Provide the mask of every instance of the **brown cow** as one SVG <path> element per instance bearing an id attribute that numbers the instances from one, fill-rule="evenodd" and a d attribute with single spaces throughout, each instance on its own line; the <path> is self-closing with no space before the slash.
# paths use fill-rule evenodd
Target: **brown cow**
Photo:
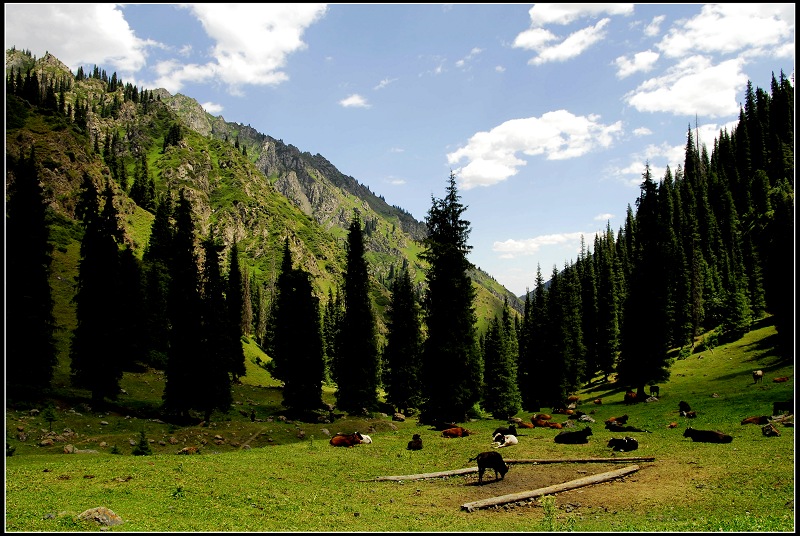
<path id="1" fill-rule="evenodd" d="M 769 423 L 769 416 L 752 416 L 747 418 L 746 418 L 741 421 L 741 425 L 749 424 L 753 424 L 764 425 Z"/>
<path id="2" fill-rule="evenodd" d="M 332 437 L 329 442 L 332 446 L 349 447 L 359 444 L 363 443 L 363 436 L 357 431 L 350 434 L 338 434 Z"/>
<path id="3" fill-rule="evenodd" d="M 442 437 L 450 438 L 465 437 L 472 433 L 462 427 L 453 427 L 455 428 L 450 428 L 442 431 Z"/>
<path id="4" fill-rule="evenodd" d="M 788 381 L 788 377 L 784 377 L 786 376 L 782 377 L 777 377 L 772 380 L 775 383 L 781 383 L 786 382 Z"/>
<path id="5" fill-rule="evenodd" d="M 423 448 L 421 436 L 418 434 L 413 434 L 412 441 L 408 442 L 407 450 L 420 450 Z"/>
<path id="6" fill-rule="evenodd" d="M 636 403 L 637 401 L 637 396 L 635 392 L 629 390 L 625 393 L 624 398 L 624 402 L 625 404 L 629 404 Z"/>
<path id="7" fill-rule="evenodd" d="M 611 417 L 605 421 L 605 424 L 616 423 L 623 425 L 627 423 L 629 416 L 626 414 L 623 415 L 618 417 Z"/>

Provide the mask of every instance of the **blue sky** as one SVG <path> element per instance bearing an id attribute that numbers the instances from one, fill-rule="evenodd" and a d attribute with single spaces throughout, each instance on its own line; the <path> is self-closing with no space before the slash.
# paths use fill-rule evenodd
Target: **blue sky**
<path id="1" fill-rule="evenodd" d="M 795 4 L 54 4 L 5 4 L 5 46 L 29 50 L 39 58 L 49 51 L 73 69 L 99 67 L 143 89 L 163 88 L 195 98 L 211 113 L 241 123 L 328 160 L 379 195 L 423 221 L 434 198 L 443 198 L 450 170 L 454 171 L 470 229 L 471 260 L 518 296 L 534 286 L 538 266 L 545 277 L 578 258 L 582 236 L 590 249 L 595 234 L 610 225 L 616 236 L 630 204 L 634 208 L 646 162 L 657 180 L 682 165 L 688 129 L 697 127 L 699 138 L 710 150 L 720 131 L 735 126 L 747 82 L 769 91 L 772 74 L 795 77 Z"/>

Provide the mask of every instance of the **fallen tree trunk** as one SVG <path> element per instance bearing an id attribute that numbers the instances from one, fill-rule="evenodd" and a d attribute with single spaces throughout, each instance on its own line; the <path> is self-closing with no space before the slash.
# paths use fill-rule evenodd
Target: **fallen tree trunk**
<path id="1" fill-rule="evenodd" d="M 531 491 L 527 491 L 490 498 L 463 504 L 460 508 L 469 512 L 479 509 L 536 497 L 546 495 L 557 493 L 585 486 L 607 481 L 627 475 L 640 469 L 637 465 L 632 465 L 624 468 L 579 479 Z"/>
<path id="2" fill-rule="evenodd" d="M 563 463 L 596 463 L 647 462 L 654 461 L 655 457 L 616 457 L 612 458 L 584 458 L 562 459 L 506 459 L 505 462 L 509 464 L 540 464 Z M 420 474 L 387 476 L 380 476 L 364 481 L 395 481 L 418 480 L 429 478 L 435 478 L 447 476 L 454 476 L 478 472 L 478 466 L 467 468 L 437 472 Z"/>

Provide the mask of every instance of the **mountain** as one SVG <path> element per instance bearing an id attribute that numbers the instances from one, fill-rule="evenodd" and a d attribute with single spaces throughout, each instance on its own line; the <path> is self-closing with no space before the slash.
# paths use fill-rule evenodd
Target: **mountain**
<path id="1" fill-rule="evenodd" d="M 407 265 L 420 293 L 424 290 L 425 274 L 418 240 L 425 236 L 426 226 L 400 207 L 393 206 L 352 177 L 344 175 L 322 155 L 305 152 L 246 125 L 228 122 L 205 112 L 196 100 L 186 95 L 172 95 L 163 89 L 148 90 L 129 85 L 95 66 L 93 73 L 73 73 L 51 53 L 37 59 L 28 52 L 12 49 L 6 51 L 6 71 L 17 90 L 6 94 L 6 159 L 34 150 L 54 216 L 54 235 L 62 250 L 79 243 L 79 231 L 75 218 L 75 204 L 84 172 L 89 174 L 99 186 L 109 180 L 114 187 L 128 242 L 140 256 L 148 240 L 153 214 L 136 204 L 129 196 L 130 188 L 144 161 L 159 193 L 183 189 L 194 204 L 198 231 L 203 237 L 212 231 L 229 247 L 236 241 L 244 270 L 269 290 L 274 282 L 281 258 L 283 239 L 289 237 L 293 260 L 312 275 L 316 294 L 326 303 L 328 294 L 341 283 L 344 271 L 347 228 L 356 209 L 365 227 L 366 249 L 380 334 L 385 333 L 385 309 L 390 297 L 389 287 L 395 270 Z M 504 300 L 521 313 L 522 301 L 486 273 L 477 269 L 471 274 L 476 286 L 479 332 L 502 310 Z M 175 143 L 165 143 L 174 128 L 180 128 L 180 139 Z"/>

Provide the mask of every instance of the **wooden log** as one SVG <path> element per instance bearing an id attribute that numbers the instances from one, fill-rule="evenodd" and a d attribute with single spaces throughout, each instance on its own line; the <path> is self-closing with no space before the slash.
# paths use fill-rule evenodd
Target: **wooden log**
<path id="1" fill-rule="evenodd" d="M 508 464 L 540 464 L 563 463 L 611 463 L 650 462 L 656 459 L 653 457 L 614 457 L 610 458 L 600 458 L 532 459 L 509 459 L 503 460 Z M 429 478 L 435 478 L 447 476 L 453 476 L 474 473 L 478 472 L 478 466 L 467 468 L 437 472 L 420 474 L 387 476 L 381 476 L 362 481 L 395 481 L 418 480 Z"/>
<path id="2" fill-rule="evenodd" d="M 527 491 L 489 498 L 464 504 L 460 508 L 469 512 L 479 509 L 536 497 L 546 495 L 557 493 L 585 486 L 604 482 L 627 475 L 640 469 L 637 465 L 634 465 L 608 472 L 590 476 L 567 482 L 531 491 Z"/>
<path id="3" fill-rule="evenodd" d="M 417 480 L 447 476 L 459 475 L 473 473 L 478 471 L 478 466 L 453 470 L 430 473 L 406 475 L 386 476 L 379 476 L 366 481 L 394 481 Z"/>

